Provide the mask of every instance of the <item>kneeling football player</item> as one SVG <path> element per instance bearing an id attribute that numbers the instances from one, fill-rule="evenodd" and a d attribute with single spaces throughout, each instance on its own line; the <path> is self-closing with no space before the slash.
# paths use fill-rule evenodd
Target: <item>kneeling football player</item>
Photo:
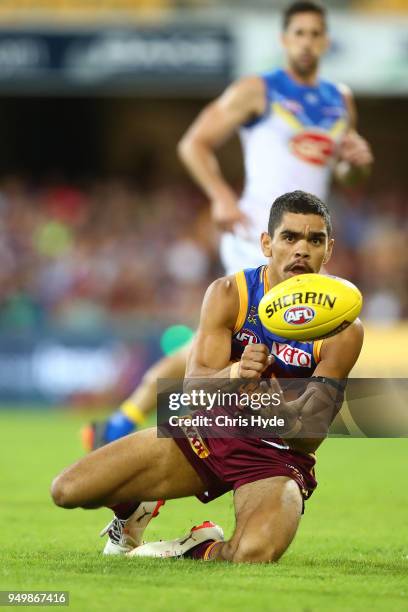
<path id="1" fill-rule="evenodd" d="M 333 246 L 331 221 L 327 206 L 316 197 L 301 191 L 295 191 L 278 197 L 271 207 L 268 230 L 261 235 L 261 246 L 269 264 L 256 269 L 249 269 L 215 281 L 205 295 L 199 325 L 187 366 L 187 379 L 228 379 L 236 377 L 256 382 L 272 373 L 279 378 L 311 378 L 302 396 L 290 402 L 282 401 L 290 428 L 281 437 L 206 438 L 198 429 L 199 447 L 177 427 L 173 437 L 158 437 L 156 428 L 147 429 L 118 440 L 91 453 L 63 471 L 52 483 L 52 494 L 55 504 L 65 508 L 86 508 L 111 507 L 115 515 L 107 530 L 110 545 L 120 552 L 132 551 L 131 556 L 182 556 L 198 559 L 215 559 L 236 562 L 272 562 L 278 560 L 291 543 L 299 524 L 304 504 L 317 486 L 314 475 L 315 451 L 325 438 L 329 422 L 321 418 L 320 405 L 339 393 L 339 389 L 357 360 L 363 342 L 363 329 L 358 320 L 335 336 L 314 342 L 299 342 L 275 337 L 264 329 L 256 315 L 259 301 L 270 288 L 284 280 L 298 274 L 317 272 L 329 260 Z M 144 527 L 161 503 L 156 501 L 195 495 L 205 502 L 233 489 L 236 521 L 235 530 L 230 540 L 224 542 L 222 529 L 207 521 L 177 540 L 140 545 Z M 273 343 L 283 343 L 306 354 L 308 359 L 283 361 L 271 355 Z M 257 340 L 245 346 L 244 327 Z"/>

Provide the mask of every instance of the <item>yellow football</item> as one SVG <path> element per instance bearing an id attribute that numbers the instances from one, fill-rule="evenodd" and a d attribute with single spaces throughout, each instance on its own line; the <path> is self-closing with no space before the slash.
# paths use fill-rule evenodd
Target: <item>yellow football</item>
<path id="1" fill-rule="evenodd" d="M 362 296 L 358 288 L 348 281 L 338 277 L 311 273 L 294 276 L 276 285 L 261 299 L 258 310 L 260 320 L 263 326 L 272 333 L 284 338 L 302 341 L 319 339 L 336 334 L 352 323 L 360 313 L 362 306 Z"/>

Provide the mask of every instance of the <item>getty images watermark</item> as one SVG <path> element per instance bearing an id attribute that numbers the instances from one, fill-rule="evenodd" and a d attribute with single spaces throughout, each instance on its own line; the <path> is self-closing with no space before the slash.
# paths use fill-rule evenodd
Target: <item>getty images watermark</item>
<path id="1" fill-rule="evenodd" d="M 273 427 L 285 428 L 285 419 L 275 414 L 268 416 L 263 416 L 258 412 L 268 409 L 280 407 L 282 399 L 280 393 L 235 391 L 229 392 L 218 390 L 214 392 L 209 392 L 203 389 L 193 389 L 189 392 L 171 392 L 168 397 L 168 410 L 178 413 L 169 416 L 168 420 L 169 426 L 177 426 L 180 421 L 180 416 L 186 408 L 197 412 L 188 417 L 184 416 L 183 425 L 212 427 L 213 425 L 223 427 L 260 427 L 264 428 Z M 226 412 L 215 414 L 222 408 L 228 410 L 233 409 L 235 416 Z M 238 411 L 247 411 L 246 417 Z"/>
<path id="2" fill-rule="evenodd" d="M 286 398 L 278 381 L 234 379 L 186 379 L 182 381 L 158 381 L 158 422 L 159 434 L 181 437 L 187 433 L 192 436 L 200 430 L 201 435 L 209 438 L 248 437 L 256 437 L 268 435 L 281 436 L 290 436 L 300 431 L 300 423 L 298 417 L 298 398 L 304 391 L 306 385 L 297 383 L 295 389 L 285 381 Z M 325 404 L 322 408 L 332 415 Z"/>
<path id="3" fill-rule="evenodd" d="M 157 420 L 159 436 L 183 437 L 188 429 L 189 436 L 199 431 L 204 437 L 250 437 L 254 438 L 267 436 L 312 438 L 317 436 L 350 437 L 408 437 L 408 379 L 359 379 L 337 380 L 320 377 L 301 379 L 287 378 L 274 381 L 251 381 L 240 379 L 212 379 L 158 380 L 158 415 Z M 306 397 L 312 387 L 312 396 Z"/>

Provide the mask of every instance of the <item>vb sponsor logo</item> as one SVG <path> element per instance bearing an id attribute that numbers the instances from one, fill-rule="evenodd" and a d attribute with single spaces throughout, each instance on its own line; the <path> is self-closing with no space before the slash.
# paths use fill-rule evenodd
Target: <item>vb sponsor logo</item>
<path id="1" fill-rule="evenodd" d="M 288 324 L 293 325 L 303 325 L 313 320 L 315 316 L 315 312 L 312 308 L 303 306 L 296 306 L 287 309 L 284 314 L 284 319 Z"/>

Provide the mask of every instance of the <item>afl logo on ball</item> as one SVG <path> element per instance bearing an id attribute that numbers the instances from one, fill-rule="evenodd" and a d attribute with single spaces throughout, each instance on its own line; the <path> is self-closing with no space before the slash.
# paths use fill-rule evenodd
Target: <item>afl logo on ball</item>
<path id="1" fill-rule="evenodd" d="M 302 325 L 308 323 L 313 320 L 315 316 L 315 312 L 312 308 L 303 306 L 293 306 L 295 307 L 288 308 L 284 314 L 284 318 L 287 323 L 293 325 Z"/>

